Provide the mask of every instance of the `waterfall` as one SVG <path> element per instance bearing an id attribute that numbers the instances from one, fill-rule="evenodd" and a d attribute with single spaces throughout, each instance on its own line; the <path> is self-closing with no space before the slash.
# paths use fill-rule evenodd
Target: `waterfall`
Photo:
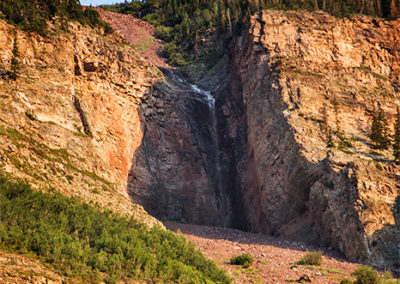
<path id="1" fill-rule="evenodd" d="M 168 74 L 170 74 L 175 81 L 178 82 L 186 87 L 190 87 L 196 95 L 200 95 L 195 98 L 204 102 L 208 105 L 209 110 L 209 114 L 211 125 L 211 134 L 214 151 L 215 163 L 215 167 L 216 171 L 215 173 L 216 193 L 219 198 L 218 203 L 218 208 L 224 210 L 226 208 L 220 208 L 222 202 L 223 205 L 224 203 L 221 198 L 223 198 L 222 189 L 221 171 L 220 160 L 220 154 L 218 133 L 217 124 L 216 114 L 216 110 L 215 106 L 216 102 L 210 91 L 206 91 L 197 85 L 188 83 L 177 71 L 168 70 Z"/>
<path id="2" fill-rule="evenodd" d="M 206 91 L 202 89 L 197 85 L 193 84 L 189 84 L 195 92 L 196 93 L 202 95 L 202 99 L 204 99 L 207 103 L 209 107 L 211 124 L 212 128 L 212 134 L 215 152 L 215 159 L 216 175 L 217 189 L 220 196 L 221 197 L 222 186 L 221 179 L 220 153 L 219 148 L 219 142 L 217 125 L 216 112 L 215 104 L 216 102 L 214 97 L 212 96 L 210 91 Z"/>

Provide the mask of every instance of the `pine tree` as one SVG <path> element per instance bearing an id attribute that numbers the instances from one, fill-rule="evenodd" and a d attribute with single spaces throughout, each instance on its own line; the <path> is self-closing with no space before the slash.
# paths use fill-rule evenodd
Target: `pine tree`
<path id="1" fill-rule="evenodd" d="M 329 127 L 328 120 L 328 115 L 325 103 L 323 106 L 323 119 L 322 130 L 325 132 L 326 136 L 326 140 L 327 146 L 328 148 L 334 146 L 334 144 L 331 132 Z"/>
<path id="2" fill-rule="evenodd" d="M 378 111 L 376 111 L 374 106 L 372 121 L 370 138 L 374 143 L 374 148 L 379 149 L 387 149 L 390 143 L 390 141 L 388 137 L 388 123 L 385 117 L 384 111 L 379 107 Z"/>
<path id="3" fill-rule="evenodd" d="M 400 112 L 399 107 L 397 107 L 397 111 L 396 120 L 394 127 L 393 146 L 393 152 L 396 164 L 400 164 Z"/>
<path id="4" fill-rule="evenodd" d="M 378 120 L 378 116 L 374 105 L 372 116 L 372 122 L 370 135 L 370 139 L 375 142 L 377 142 L 379 139 L 380 134 L 381 130 L 381 128 L 380 124 Z"/>
<path id="5" fill-rule="evenodd" d="M 11 65 L 10 78 L 14 80 L 18 77 L 19 72 L 20 68 L 19 63 L 19 52 L 17 39 L 17 35 L 15 35 L 13 44 L 12 55 Z"/>

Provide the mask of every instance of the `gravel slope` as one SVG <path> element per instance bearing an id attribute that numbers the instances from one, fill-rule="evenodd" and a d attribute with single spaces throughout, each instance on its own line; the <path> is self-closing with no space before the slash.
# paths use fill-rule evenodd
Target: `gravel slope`
<path id="1" fill-rule="evenodd" d="M 170 222 L 163 223 L 168 229 L 180 232 L 207 256 L 214 260 L 219 266 L 229 272 L 234 279 L 234 283 L 283 283 L 294 282 L 307 274 L 311 279 L 312 283 L 340 283 L 340 279 L 345 278 L 353 278 L 349 275 L 357 268 L 359 264 L 349 262 L 337 251 L 330 248 L 321 248 L 309 245 L 299 242 L 280 239 L 265 235 L 245 232 L 234 229 L 173 223 Z M 317 268 L 308 267 L 299 265 L 293 266 L 296 262 L 302 258 L 306 251 L 311 251 L 313 250 L 322 250 L 324 255 L 321 267 Z M 228 263 L 231 257 L 243 253 L 248 253 L 254 257 L 254 263 L 250 269 L 242 269 Z"/>

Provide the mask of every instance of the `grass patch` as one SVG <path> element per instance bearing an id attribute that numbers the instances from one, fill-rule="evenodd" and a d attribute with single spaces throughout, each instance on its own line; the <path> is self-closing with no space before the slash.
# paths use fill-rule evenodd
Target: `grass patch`
<path id="1" fill-rule="evenodd" d="M 54 63 L 47 66 L 50 68 L 55 68 L 59 70 L 60 71 L 64 71 L 65 67 L 60 64 Z"/>
<path id="2" fill-rule="evenodd" d="M 297 264 L 303 265 L 316 266 L 320 266 L 322 262 L 322 251 L 310 251 L 312 252 L 307 252 L 304 257 L 297 262 Z"/>
<path id="3" fill-rule="evenodd" d="M 0 126 L 0 134 L 6 135 L 10 138 L 12 142 L 17 148 L 21 148 L 24 145 L 20 142 L 27 142 L 29 145 L 29 150 L 30 150 L 40 157 L 49 161 L 59 163 L 63 165 L 67 168 L 71 170 L 82 174 L 83 175 L 87 176 L 96 181 L 98 181 L 104 184 L 111 189 L 115 185 L 107 180 L 99 176 L 93 172 L 88 170 L 83 170 L 76 167 L 72 164 L 70 158 L 72 156 L 67 149 L 63 148 L 57 149 L 53 149 L 33 139 L 26 136 L 18 131 L 14 129 L 9 128 L 5 129 L 4 127 Z M 16 166 L 21 167 L 20 163 L 17 163 Z"/>
<path id="4" fill-rule="evenodd" d="M 307 76 L 319 78 L 321 79 L 325 77 L 324 76 L 320 74 L 306 70 L 301 69 L 295 66 L 291 65 L 286 68 L 286 71 L 292 72 L 298 74 L 305 76 Z"/>
<path id="5" fill-rule="evenodd" d="M 0 224 L 1 228 L 0 243 L 3 248 L 9 249 L 22 253 L 33 255 L 41 261 L 63 275 L 80 279 L 86 282 L 104 282 L 113 283 L 118 281 L 125 282 L 134 279 L 152 282 L 209 283 L 214 282 L 229 283 L 230 279 L 224 272 L 218 269 L 213 261 L 207 259 L 182 237 L 156 226 L 150 230 L 144 225 L 136 222 L 133 218 L 125 218 L 112 213 L 108 210 L 103 211 L 57 193 L 46 193 L 33 191 L 28 184 L 13 179 L 0 172 Z"/>
<path id="6" fill-rule="evenodd" d="M 322 123 L 323 121 L 323 119 L 318 118 L 311 116 L 307 116 L 303 113 L 299 112 L 301 113 L 298 113 L 298 116 L 303 118 L 307 121 L 310 120 L 317 123 Z"/>
<path id="7" fill-rule="evenodd" d="M 80 132 L 74 132 L 74 135 L 80 137 L 86 138 L 90 137 L 90 136 L 84 133 Z"/>
<path id="8" fill-rule="evenodd" d="M 362 66 L 356 67 L 356 68 L 365 72 L 368 73 L 372 74 L 375 78 L 382 80 L 387 80 L 387 77 L 378 73 L 373 72 L 370 68 L 370 67 L 364 65 L 360 65 Z"/>
<path id="9" fill-rule="evenodd" d="M 29 176 L 33 177 L 38 180 L 44 180 L 37 172 L 37 170 L 32 167 L 27 161 L 22 162 L 16 157 L 7 152 L 8 151 L 3 150 L 3 154 L 8 158 L 15 167 Z"/>
<path id="10" fill-rule="evenodd" d="M 29 138 L 23 134 L 18 131 L 18 130 L 10 128 L 7 128 L 6 131 L 8 136 L 11 140 L 14 145 L 18 148 L 22 147 L 21 146 L 21 145 L 18 140 L 29 141 Z"/>
<path id="11" fill-rule="evenodd" d="M 372 268 L 368 266 L 366 266 L 362 265 L 364 266 L 360 266 L 351 274 L 358 279 L 354 282 L 357 284 L 378 284 L 379 278 L 378 272 Z"/>
<path id="12" fill-rule="evenodd" d="M 142 41 L 135 45 L 133 45 L 134 49 L 142 53 L 148 50 L 153 43 L 154 43 L 155 39 L 156 38 L 152 37 L 150 39 L 143 41 Z"/>
<path id="13" fill-rule="evenodd" d="M 345 273 L 343 271 L 336 269 L 329 268 L 325 268 L 325 272 L 326 271 L 330 273 L 334 273 L 344 275 Z"/>
<path id="14" fill-rule="evenodd" d="M 240 265 L 245 268 L 251 267 L 250 266 L 253 262 L 254 261 L 253 257 L 248 254 L 249 253 L 245 253 L 243 254 L 234 256 L 230 259 L 230 263 L 233 265 Z"/>

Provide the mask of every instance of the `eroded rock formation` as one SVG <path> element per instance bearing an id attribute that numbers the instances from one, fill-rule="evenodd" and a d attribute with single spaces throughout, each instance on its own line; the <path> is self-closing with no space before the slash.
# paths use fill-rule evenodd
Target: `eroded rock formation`
<path id="1" fill-rule="evenodd" d="M 128 173 L 132 165 L 132 156 L 141 143 L 142 133 L 138 111 L 141 99 L 155 82 L 162 79 L 162 74 L 149 63 L 139 58 L 130 47 L 123 42 L 122 38 L 115 35 L 104 36 L 101 32 L 70 22 L 69 32 L 55 33 L 46 38 L 33 33 L 22 32 L 0 20 L 0 66 L 5 70 L 9 70 L 12 53 L 13 40 L 16 34 L 19 48 L 20 75 L 16 81 L 8 80 L 7 76 L 0 78 L 0 150 L 1 164 L 4 170 L 25 179 L 39 187 L 46 188 L 50 186 L 68 195 L 77 197 L 87 202 L 97 203 L 102 207 L 110 208 L 122 214 L 135 215 L 140 219 L 151 224 L 158 222 L 141 208 L 132 203 L 126 189 Z"/>
<path id="2" fill-rule="evenodd" d="M 16 30 L 23 67 L 17 81 L 0 80 L 0 134 L 1 164 L 6 171 L 25 178 L 39 186 L 52 186 L 63 192 L 116 210 L 125 214 L 134 214 L 150 223 L 156 222 L 139 207 L 132 204 L 130 198 L 158 217 L 192 223 L 239 227 L 243 229 L 330 245 L 342 251 L 350 258 L 397 269 L 400 262 L 399 196 L 398 183 L 400 168 L 394 164 L 391 152 L 372 150 L 369 135 L 372 109 L 382 107 L 392 127 L 400 90 L 400 24 L 371 18 L 337 19 L 324 13 L 266 11 L 253 17 L 249 29 L 230 46 L 228 58 L 223 60 L 198 83 L 201 87 L 193 86 L 174 71 L 160 71 L 137 56 L 116 34 L 108 37 L 76 24 L 70 24 L 70 33 L 55 34 L 49 39 Z M 0 21 L 0 70 L 9 70 L 14 28 Z M 216 100 L 214 113 L 204 92 L 209 90 Z M 330 134 L 334 147 L 328 147 Z"/>
<path id="3" fill-rule="evenodd" d="M 243 137 L 237 137 L 235 131 L 245 122 L 247 134 L 246 150 L 238 149 L 233 157 L 238 181 L 236 196 L 242 199 L 246 227 L 251 230 L 332 245 L 342 251 L 351 259 L 363 260 L 376 265 L 398 267 L 400 260 L 400 235 L 398 213 L 398 182 L 399 168 L 394 163 L 390 151 L 374 152 L 369 137 L 372 110 L 379 106 L 384 110 L 392 128 L 399 97 L 399 55 L 400 23 L 362 17 L 351 19 L 337 19 L 324 13 L 286 12 L 266 11 L 252 18 L 250 30 L 240 38 L 230 52 L 230 69 L 233 77 L 230 87 L 219 95 L 222 113 L 221 118 L 228 129 L 223 135 L 243 146 Z M 232 102 L 239 100 L 244 108 L 242 118 L 234 118 L 229 112 Z M 327 147 L 330 132 L 335 146 Z"/>

